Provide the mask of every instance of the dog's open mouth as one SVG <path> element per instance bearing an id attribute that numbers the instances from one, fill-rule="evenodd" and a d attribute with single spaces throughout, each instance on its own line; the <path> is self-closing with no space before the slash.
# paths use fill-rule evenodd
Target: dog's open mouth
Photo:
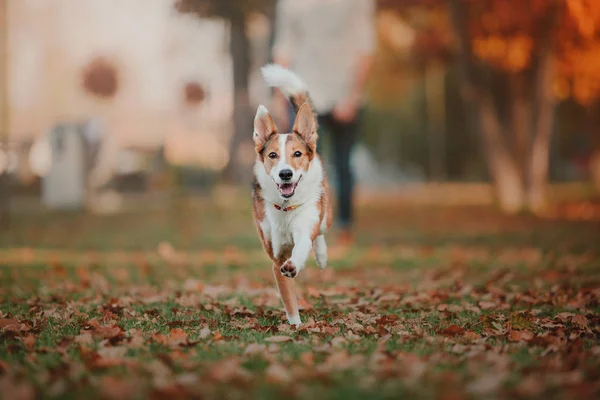
<path id="1" fill-rule="evenodd" d="M 277 184 L 277 186 L 281 194 L 284 198 L 289 198 L 293 196 L 298 182 L 294 183 L 287 183 Z"/>

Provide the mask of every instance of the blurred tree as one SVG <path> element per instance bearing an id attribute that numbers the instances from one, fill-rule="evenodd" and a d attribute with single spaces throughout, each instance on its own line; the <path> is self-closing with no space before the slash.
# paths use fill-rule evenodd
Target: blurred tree
<path id="1" fill-rule="evenodd" d="M 0 0 L 0 151 L 5 151 L 8 158 L 9 132 L 10 125 L 9 122 L 9 90 L 8 86 L 9 80 L 8 72 L 9 58 L 9 35 L 8 0 Z M 7 168 L 3 168 L 0 172 L 0 229 L 8 228 L 9 222 L 10 200 L 10 177 Z"/>
<path id="2" fill-rule="evenodd" d="M 204 18 L 220 18 L 229 22 L 230 30 L 230 51 L 233 62 L 234 106 L 234 131 L 229 150 L 230 160 L 224 170 L 224 179 L 229 182 L 238 181 L 239 169 L 238 161 L 235 155 L 239 146 L 249 134 L 250 124 L 252 117 L 250 106 L 249 89 L 248 85 L 251 64 L 250 45 L 247 33 L 247 22 L 249 14 L 259 12 L 272 17 L 276 0 L 178 0 L 175 4 L 178 11 L 184 13 L 189 13 Z"/>
<path id="3" fill-rule="evenodd" d="M 380 0 L 386 6 L 406 15 L 418 15 L 416 11 L 429 16 L 445 12 L 450 23 L 437 22 L 437 29 L 424 29 L 438 39 L 416 40 L 413 51 L 418 59 L 436 57 L 440 52 L 440 45 L 456 46 L 455 55 L 462 73 L 462 93 L 471 127 L 475 131 L 480 132 L 485 149 L 489 172 L 495 185 L 499 203 L 506 212 L 517 212 L 522 210 L 541 211 L 546 206 L 545 189 L 548 178 L 550 142 L 554 127 L 555 101 L 571 97 L 582 104 L 589 104 L 600 96 L 600 0 L 532 0 L 525 2 L 517 0 L 408 0 L 402 1 Z M 454 43 L 445 42 L 443 38 L 455 37 Z"/>

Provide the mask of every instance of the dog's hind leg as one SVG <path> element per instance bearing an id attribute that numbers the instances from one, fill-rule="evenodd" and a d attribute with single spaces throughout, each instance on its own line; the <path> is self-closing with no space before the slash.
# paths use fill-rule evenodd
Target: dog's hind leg
<path id="1" fill-rule="evenodd" d="M 322 234 L 315 238 L 314 246 L 315 258 L 316 262 L 320 269 L 324 269 L 327 264 L 327 247 L 324 235 Z"/>
<path id="2" fill-rule="evenodd" d="M 280 293 L 288 321 L 292 325 L 300 326 L 301 322 L 299 314 L 298 303 L 295 288 L 295 284 L 294 280 L 283 276 L 280 271 L 281 267 L 281 263 L 273 263 L 273 272 L 279 292 Z"/>

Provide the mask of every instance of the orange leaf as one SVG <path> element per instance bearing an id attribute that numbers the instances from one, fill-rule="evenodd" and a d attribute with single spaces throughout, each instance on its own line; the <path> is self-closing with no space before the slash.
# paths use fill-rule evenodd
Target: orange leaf
<path id="1" fill-rule="evenodd" d="M 14 325 L 18 325 L 19 323 L 16 319 L 12 319 L 0 318 L 0 329 L 3 329 L 9 326 Z"/>
<path id="2" fill-rule="evenodd" d="M 188 342 L 187 336 L 188 338 L 188 336 L 186 332 L 180 328 L 175 328 L 171 330 L 169 334 L 168 341 L 169 346 L 174 347 L 182 345 L 186 345 Z"/>
<path id="3" fill-rule="evenodd" d="M 514 342 L 523 341 L 527 341 L 532 340 L 534 336 L 530 331 L 524 330 L 511 330 L 508 335 L 509 342 L 510 341 Z"/>
<path id="4" fill-rule="evenodd" d="M 462 328 L 455 324 L 453 324 L 438 333 L 445 336 L 449 336 L 451 337 L 464 334 L 465 330 L 466 329 Z"/>
<path id="5" fill-rule="evenodd" d="M 463 336 L 465 339 L 473 341 L 481 338 L 481 335 L 473 331 L 466 331 Z"/>
<path id="6" fill-rule="evenodd" d="M 35 338 L 33 335 L 29 334 L 23 339 L 23 343 L 27 350 L 32 350 L 35 346 Z"/>
<path id="7" fill-rule="evenodd" d="M 587 328 L 588 326 L 588 322 L 587 318 L 583 315 L 581 314 L 577 314 L 579 315 L 575 315 L 572 319 L 572 322 L 582 328 Z"/>

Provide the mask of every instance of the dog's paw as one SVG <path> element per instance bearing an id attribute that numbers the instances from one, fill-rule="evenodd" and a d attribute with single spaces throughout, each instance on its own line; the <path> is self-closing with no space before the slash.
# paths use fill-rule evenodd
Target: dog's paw
<path id="1" fill-rule="evenodd" d="M 327 252 L 319 253 L 321 252 L 316 252 L 315 255 L 316 264 L 321 270 L 326 268 L 328 259 Z"/>
<path id="2" fill-rule="evenodd" d="M 286 277 L 290 278 L 294 278 L 298 275 L 299 270 L 294 264 L 291 260 L 287 260 L 281 267 L 280 270 L 281 274 Z"/>
<path id="3" fill-rule="evenodd" d="M 286 314 L 289 325 L 295 325 L 296 327 L 300 327 L 301 325 L 301 320 L 299 314 L 292 316 Z"/>

